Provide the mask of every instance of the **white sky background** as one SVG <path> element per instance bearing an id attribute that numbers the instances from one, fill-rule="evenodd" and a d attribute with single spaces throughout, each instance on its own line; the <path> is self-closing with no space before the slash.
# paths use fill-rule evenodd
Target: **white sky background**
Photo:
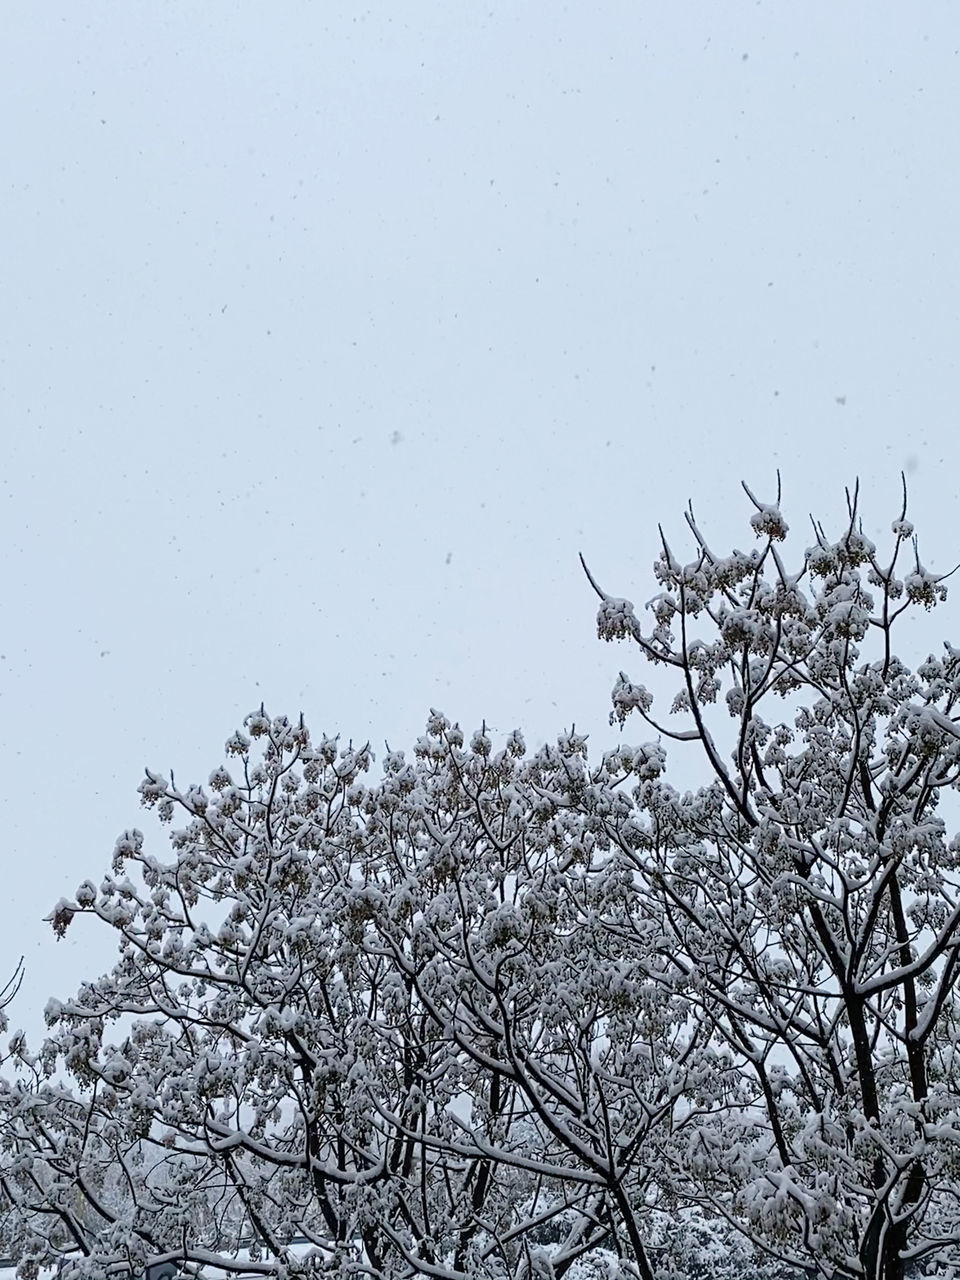
<path id="1" fill-rule="evenodd" d="M 931 568 L 959 560 L 957 457 L 960 21 L 954 4 L 694 2 L 455 4 L 63 3 L 7 0 L 0 18 L 0 383 L 2 394 L 0 697 L 5 885 L 2 968 L 24 953 L 29 972 L 12 1018 L 34 1030 L 47 995 L 65 995 L 109 960 L 114 940 L 79 923 L 59 945 L 41 920 L 58 898 L 107 868 L 116 834 L 130 824 L 154 831 L 135 794 L 145 765 L 205 781 L 231 731 L 260 700 L 321 730 L 410 748 L 432 705 L 468 726 L 522 727 L 533 744 L 575 722 L 605 745 L 610 688 L 620 666 L 641 679 L 640 661 L 595 640 L 595 601 L 576 561 L 581 549 L 606 589 L 646 601 L 660 520 L 684 547 L 682 512 L 688 497 L 719 548 L 750 543 L 741 477 L 772 501 L 777 466 L 801 551 L 811 508 L 837 528 L 845 483 L 861 476 L 867 531 L 878 537 L 896 513 L 903 467 Z M 960 618 L 949 604 L 936 629 L 960 639 Z"/>

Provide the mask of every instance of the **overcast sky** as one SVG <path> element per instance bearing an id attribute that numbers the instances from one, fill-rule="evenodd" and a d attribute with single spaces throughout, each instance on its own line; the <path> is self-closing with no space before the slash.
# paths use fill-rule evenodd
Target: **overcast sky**
<path id="1" fill-rule="evenodd" d="M 903 467 L 932 568 L 959 560 L 957 439 L 960 15 L 954 4 L 669 2 L 476 4 L 162 3 L 6 0 L 0 19 L 0 238 L 3 606 L 0 618 L 5 968 L 23 951 L 29 974 L 13 1020 L 33 1028 L 48 994 L 65 995 L 110 958 L 113 940 L 78 927 L 58 946 L 41 918 L 85 877 L 100 878 L 122 827 L 150 824 L 135 795 L 144 764 L 204 781 L 231 732 L 254 706 L 306 717 L 312 729 L 409 747 L 433 705 L 467 725 L 521 726 L 536 743 L 574 722 L 604 745 L 610 688 L 621 665 L 639 678 L 637 658 L 595 640 L 595 601 L 577 565 L 578 550 L 613 593 L 649 599 L 658 520 L 681 536 L 688 498 L 719 546 L 750 544 L 740 478 L 771 499 L 781 468 L 787 517 L 800 531 L 810 509 L 837 525 L 845 484 L 860 475 L 868 533 L 890 527 Z"/>

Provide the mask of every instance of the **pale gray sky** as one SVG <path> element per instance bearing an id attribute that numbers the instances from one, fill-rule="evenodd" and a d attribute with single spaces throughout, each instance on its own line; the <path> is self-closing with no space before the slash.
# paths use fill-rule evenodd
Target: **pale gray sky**
<path id="1" fill-rule="evenodd" d="M 59 947 L 40 920 L 55 900 L 106 867 L 119 829 L 149 823 L 135 796 L 143 764 L 204 780 L 241 717 L 263 698 L 271 713 L 304 711 L 313 729 L 410 746 L 432 705 L 467 724 L 521 725 L 535 742 L 575 721 L 605 742 L 609 690 L 619 666 L 639 664 L 594 639 L 594 601 L 576 562 L 581 548 L 610 591 L 648 599 L 658 520 L 679 532 L 688 497 L 718 542 L 748 543 L 741 476 L 768 498 L 782 469 L 788 518 L 840 514 L 843 484 L 860 474 L 871 532 L 889 525 L 904 467 L 932 566 L 960 558 L 956 533 L 960 16 L 955 4 L 687 2 L 456 4 L 67 3 L 8 0 L 0 18 L 0 271 L 3 419 L 0 711 L 3 727 L 4 969 L 24 951 L 29 974 L 13 1018 L 33 1028 L 42 1002 L 106 961 L 113 943 L 79 928 Z"/>

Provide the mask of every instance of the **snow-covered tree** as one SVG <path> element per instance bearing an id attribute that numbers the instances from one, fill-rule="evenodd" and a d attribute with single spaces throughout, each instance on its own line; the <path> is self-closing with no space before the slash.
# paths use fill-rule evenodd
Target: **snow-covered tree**
<path id="1" fill-rule="evenodd" d="M 960 1016 L 960 845 L 945 822 L 960 774 L 960 653 L 949 648 L 910 671 L 894 654 L 891 632 L 902 613 L 943 599 L 944 582 L 921 567 L 904 506 L 885 560 L 861 532 L 854 497 L 838 541 L 815 525 L 813 543 L 788 570 L 780 505 L 755 504 L 753 550 L 715 556 L 689 514 L 696 557 L 683 566 L 663 540 L 649 632 L 626 601 L 601 592 L 600 635 L 628 641 L 680 686 L 665 720 L 643 686 L 619 676 L 612 720 L 643 717 L 657 740 L 611 750 L 591 765 L 583 737 L 571 732 L 532 754 L 516 732 L 497 745 L 483 728 L 470 738 L 436 712 L 410 758 L 389 751 L 375 780 L 369 750 L 311 738 L 302 722 L 253 713 L 204 787 L 148 773 L 140 795 L 171 828 L 169 860 L 159 859 L 136 829 L 120 836 L 111 873 L 57 905 L 52 925 L 61 934 L 77 916 L 95 917 L 118 933 L 115 968 L 46 1010 L 51 1034 L 35 1054 L 15 1040 L 16 1071 L 0 1084 L 0 1177 L 6 1238 L 25 1275 L 62 1260 L 72 1276 L 139 1274 L 147 1261 L 172 1260 L 189 1273 L 469 1278 L 673 1277 L 728 1273 L 894 1280 L 913 1271 L 948 1275 L 960 1253 L 960 1100 L 954 1048 Z M 668 782 L 665 744 L 674 738 L 702 749 L 709 774 L 701 788 L 681 793 Z"/>
<path id="2" fill-rule="evenodd" d="M 698 1037 L 699 1020 L 682 996 L 664 1000 L 652 977 L 646 937 L 635 943 L 612 934 L 605 919 L 622 913 L 628 885 L 602 872 L 603 832 L 577 810 L 587 791 L 629 810 L 621 782 L 660 764 L 655 752 L 617 750 L 589 774 L 583 739 L 572 735 L 529 757 L 517 734 L 497 753 L 483 731 L 466 746 L 458 728 L 435 714 L 411 761 L 390 752 L 379 783 L 363 784 L 370 753 L 325 740 L 312 746 L 305 726 L 259 712 L 227 743 L 228 763 L 187 791 L 151 772 L 141 787 L 143 801 L 172 823 L 173 862 L 147 854 L 140 831 L 126 831 L 117 843 L 112 874 L 57 906 L 52 923 L 61 934 L 77 914 L 96 915 L 120 934 L 120 958 L 113 971 L 46 1010 L 53 1033 L 35 1057 L 20 1049 L 21 1074 L 0 1094 L 9 1240 L 21 1259 L 36 1267 L 68 1256 L 77 1276 L 141 1268 L 149 1257 L 284 1276 L 320 1266 L 334 1275 L 562 1276 L 594 1254 L 647 1278 L 646 1222 L 659 1193 L 648 1156 L 651 1135 L 667 1129 L 690 1081 L 723 1074 L 726 1061 Z M 305 1235 L 316 1253 L 305 1263 L 289 1245 Z"/>
<path id="3" fill-rule="evenodd" d="M 751 523 L 762 544 L 747 554 L 716 555 L 688 513 L 697 556 L 681 565 L 664 539 L 655 570 L 663 591 L 651 602 L 655 625 L 645 633 L 629 602 L 600 593 L 599 634 L 635 641 L 646 660 L 675 672 L 679 686 L 670 710 L 687 724 L 657 718 L 650 694 L 622 673 L 614 692 L 614 719 L 636 712 L 664 739 L 697 742 L 712 779 L 696 791 L 680 795 L 661 777 L 644 785 L 627 820 L 605 824 L 649 912 L 661 911 L 671 951 L 664 993 L 681 992 L 710 1024 L 754 1097 L 735 1111 L 716 1110 L 696 1120 L 666 1157 L 691 1196 L 793 1262 L 813 1262 L 827 1275 L 896 1280 L 907 1265 L 957 1268 L 960 1249 L 960 1078 L 955 1048 L 960 1020 L 960 839 L 945 821 L 960 779 L 960 652 L 949 645 L 911 671 L 895 654 L 892 630 L 909 609 L 928 609 L 946 596 L 943 579 L 923 569 L 904 504 L 885 558 L 864 535 L 853 493 L 846 528 L 834 542 L 815 524 L 813 545 L 789 568 L 779 548 L 788 531 L 779 507 L 756 502 Z"/>

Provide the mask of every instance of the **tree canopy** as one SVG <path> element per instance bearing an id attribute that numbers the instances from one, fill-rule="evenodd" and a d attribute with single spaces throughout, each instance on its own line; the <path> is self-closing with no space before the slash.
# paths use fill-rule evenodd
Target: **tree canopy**
<path id="1" fill-rule="evenodd" d="M 947 824 L 960 774 L 960 651 L 949 646 L 909 667 L 894 651 L 899 619 L 945 599 L 945 580 L 923 568 L 904 502 L 884 554 L 864 535 L 854 492 L 835 540 L 815 523 L 810 544 L 789 562 L 783 513 L 749 494 L 753 547 L 719 556 L 687 512 L 694 556 L 682 564 L 662 535 L 648 630 L 628 600 L 598 591 L 600 637 L 623 642 L 676 686 L 665 710 L 623 671 L 614 683 L 612 724 L 638 717 L 648 740 L 589 758 L 586 739 L 573 731 L 532 752 L 517 731 L 497 743 L 483 727 L 469 737 L 437 711 L 410 755 L 388 750 L 374 779 L 370 749 L 310 735 L 303 721 L 254 712 L 203 786 L 148 771 L 139 794 L 170 828 L 165 860 L 132 828 L 118 838 L 111 871 L 58 904 L 51 919 L 58 935 L 87 915 L 117 932 L 117 964 L 46 1008 L 49 1036 L 36 1051 L 15 1036 L 0 1091 L 2 1231 L 25 1276 L 59 1263 L 66 1277 L 141 1274 L 146 1264 L 170 1260 L 186 1274 L 518 1280 L 711 1274 L 816 1275 L 871 1280 L 960 1272 L 960 1116 L 955 1052 L 960 1014 L 960 839 Z M 703 753 L 703 784 L 682 792 L 670 782 L 666 748 L 678 739 Z"/>

